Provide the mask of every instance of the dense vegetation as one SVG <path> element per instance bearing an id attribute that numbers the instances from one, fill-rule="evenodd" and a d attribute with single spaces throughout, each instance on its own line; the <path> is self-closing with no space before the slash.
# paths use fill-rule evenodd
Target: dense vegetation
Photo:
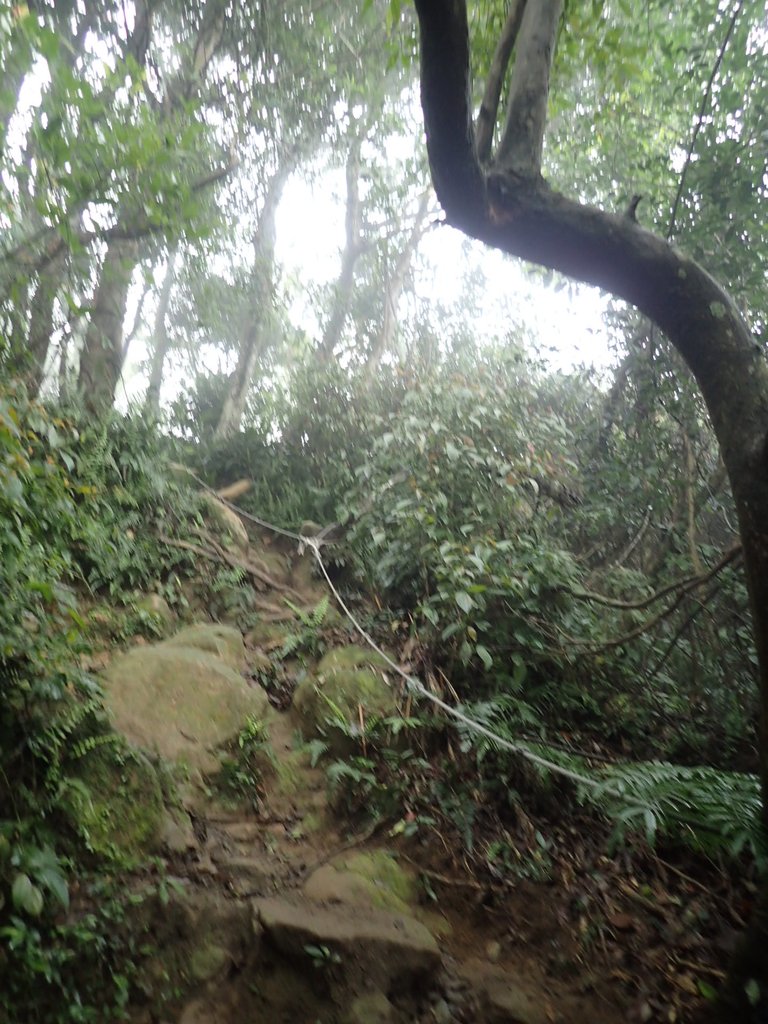
<path id="1" fill-rule="evenodd" d="M 706 410 L 689 370 L 655 325 L 618 302 L 606 317 L 616 356 L 610 371 L 556 370 L 541 360 L 525 319 L 490 328 L 491 283 L 473 249 L 452 298 L 429 301 L 427 242 L 440 227 L 414 107 L 416 24 L 399 2 L 333 14 L 325 4 L 115 3 L 81 5 L 37 2 L 0 8 L 0 165 L 2 172 L 0 283 L 0 685 L 0 1020 L 91 1021 L 118 1019 L 130 996 L 134 966 L 146 955 L 122 926 L 129 904 L 162 884 L 83 827 L 80 761 L 98 747 L 128 759 L 105 718 L 98 681 L 86 668 L 94 644 L 159 630 L 140 599 L 151 591 L 183 611 L 193 585 L 217 615 L 225 589 L 238 591 L 244 627 L 252 610 L 242 578 L 195 562 L 185 547 L 200 520 L 200 496 L 168 467 L 181 460 L 213 486 L 251 479 L 245 509 L 282 527 L 341 524 L 323 553 L 334 579 L 374 632 L 432 690 L 493 731 L 595 782 L 567 786 L 560 816 L 586 814 L 611 822 L 616 843 L 658 843 L 757 879 L 765 860 L 760 818 L 757 656 L 734 499 Z M 568 3 L 560 20 L 543 169 L 559 188 L 616 210 L 642 191 L 632 214 L 691 254 L 728 288 L 763 349 L 765 332 L 767 84 L 761 4 L 648 5 L 642 17 L 626 3 Z M 351 815 L 366 811 L 428 830 L 439 812 L 471 848 L 481 812 L 546 805 L 551 778 L 464 728 L 457 737 L 443 717 L 419 702 L 409 708 L 410 760 L 381 724 L 332 780 Z M 286 188 L 297 179 L 341 184 L 345 230 L 337 278 L 296 281 L 279 266 L 277 223 Z M 493 74 L 495 45 L 506 16 L 498 4 L 476 4 L 471 29 L 477 72 Z M 322 613 L 303 639 L 322 646 Z M 535 294 L 567 285 L 551 272 Z M 368 59 L 388 53 L 385 73 Z"/>

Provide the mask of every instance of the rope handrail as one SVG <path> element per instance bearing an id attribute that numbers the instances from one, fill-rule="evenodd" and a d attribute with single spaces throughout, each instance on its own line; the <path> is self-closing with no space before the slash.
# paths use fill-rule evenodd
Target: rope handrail
<path id="1" fill-rule="evenodd" d="M 351 611 L 332 581 L 324 564 L 320 551 L 322 540 L 315 536 L 309 536 L 279 527 L 243 509 L 224 498 L 187 468 L 189 476 L 231 510 L 243 518 L 275 533 L 297 541 L 300 555 L 307 548 L 311 550 L 327 585 L 339 606 L 359 634 L 366 642 L 406 684 L 409 690 L 432 703 L 469 730 L 483 736 L 500 748 L 520 756 L 532 763 L 577 784 L 594 790 L 599 788 L 616 798 L 623 799 L 624 795 L 621 791 L 534 753 L 525 745 L 509 740 L 446 702 L 428 690 L 420 680 L 406 672 L 380 647 Z"/>

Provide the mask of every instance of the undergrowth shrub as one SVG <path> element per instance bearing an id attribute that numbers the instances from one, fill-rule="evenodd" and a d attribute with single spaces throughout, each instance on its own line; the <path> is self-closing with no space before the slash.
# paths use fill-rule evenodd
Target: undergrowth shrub
<path id="1" fill-rule="evenodd" d="M 87 625 L 78 609 L 78 590 L 104 590 L 114 597 L 162 583 L 189 564 L 185 556 L 159 543 L 160 533 L 175 535 L 196 512 L 196 498 L 189 490 L 167 480 L 162 468 L 166 446 L 141 424 L 115 419 L 103 425 L 80 425 L 28 400 L 22 389 L 0 389 L 0 727 L 0 1019 L 81 1022 L 113 1019 L 126 1001 L 131 956 L 129 936 L 114 929 L 124 901 L 107 882 L 116 852 L 97 848 L 69 813 L 74 802 L 91 799 L 78 770 L 85 755 L 114 740 L 96 681 L 80 668 L 81 657 L 88 652 Z M 99 894 L 95 907 L 71 907 L 72 879 L 79 878 L 81 894 L 88 870 L 101 871 L 94 884 Z"/>

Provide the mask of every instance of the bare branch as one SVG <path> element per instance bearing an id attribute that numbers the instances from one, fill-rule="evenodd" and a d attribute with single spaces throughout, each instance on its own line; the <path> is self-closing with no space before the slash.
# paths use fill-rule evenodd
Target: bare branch
<path id="1" fill-rule="evenodd" d="M 507 118 L 499 146 L 496 161 L 499 167 L 513 172 L 524 178 L 540 174 L 548 102 L 550 73 L 563 0 L 539 0 L 526 5 L 520 30 L 520 39 L 517 47 L 507 111 Z"/>
<path id="2" fill-rule="evenodd" d="M 135 241 L 167 231 L 167 225 L 153 223 L 144 215 L 130 223 L 119 222 L 111 227 L 90 230 L 82 229 L 72 230 L 71 219 L 68 232 L 67 226 L 43 228 L 30 238 L 0 256 L 0 263 L 17 263 L 26 272 L 42 272 L 66 249 L 74 242 L 84 247 L 97 240 Z M 208 173 L 191 185 L 191 192 L 198 193 L 228 177 L 239 164 L 239 160 L 233 158 L 225 165 Z M 33 252 L 33 246 L 48 234 L 43 253 Z M 67 234 L 56 234 L 63 230 Z"/>
<path id="3" fill-rule="evenodd" d="M 502 85 L 519 31 L 526 5 L 526 0 L 511 0 L 506 20 L 494 53 L 475 127 L 475 134 L 478 159 L 484 164 L 490 160 L 494 130 L 497 118 Z"/>
<path id="4" fill-rule="evenodd" d="M 670 240 L 675 232 L 677 212 L 684 192 L 686 176 L 703 122 L 705 112 L 709 103 L 713 85 L 721 64 L 727 46 L 734 29 L 743 4 L 739 2 L 734 9 L 730 22 L 715 62 L 703 96 L 681 174 L 670 217 L 666 238 Z"/>
<path id="5" fill-rule="evenodd" d="M 615 608 L 629 610 L 639 610 L 647 607 L 676 590 L 683 594 L 698 587 L 707 582 L 742 554 L 741 544 L 737 542 L 728 549 L 713 567 L 705 572 L 678 580 L 655 592 L 648 597 L 635 601 L 626 601 L 589 591 L 573 590 L 569 591 L 573 597 Z"/>

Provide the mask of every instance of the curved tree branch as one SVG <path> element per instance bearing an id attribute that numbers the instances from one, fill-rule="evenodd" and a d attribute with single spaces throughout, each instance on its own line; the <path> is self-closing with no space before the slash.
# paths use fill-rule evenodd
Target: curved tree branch
<path id="1" fill-rule="evenodd" d="M 463 0 L 416 0 L 422 38 L 421 86 L 429 159 L 437 194 L 450 224 L 495 248 L 551 268 L 577 280 L 600 287 L 637 306 L 665 332 L 687 362 L 701 387 L 736 493 L 736 480 L 764 471 L 762 452 L 768 426 L 768 366 L 750 331 L 728 294 L 702 267 L 662 239 L 631 220 L 570 199 L 551 188 L 540 176 L 525 177 L 493 168 L 485 175 L 476 157 L 471 119 L 468 27 Z"/>
<path id="2" fill-rule="evenodd" d="M 493 56 L 485 90 L 476 121 L 475 130 L 477 153 L 481 163 L 487 163 L 491 156 L 493 134 L 497 119 L 502 86 L 515 43 L 517 39 L 526 5 L 526 0 L 511 0 L 506 20 Z"/>

